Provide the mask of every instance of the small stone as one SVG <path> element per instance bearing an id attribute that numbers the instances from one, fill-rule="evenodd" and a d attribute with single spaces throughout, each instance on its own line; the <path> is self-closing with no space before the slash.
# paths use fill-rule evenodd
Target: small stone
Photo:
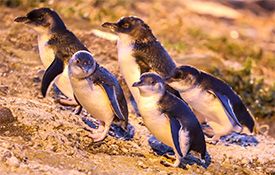
<path id="1" fill-rule="evenodd" d="M 8 86 L 0 85 L 0 95 L 4 96 L 8 94 L 8 90 L 9 90 Z"/>
<path id="2" fill-rule="evenodd" d="M 249 160 L 245 158 L 244 157 L 241 161 L 241 164 L 245 165 L 249 163 Z"/>
<path id="3" fill-rule="evenodd" d="M 187 164 L 186 167 L 188 169 L 192 168 L 191 167 L 191 165 Z"/>
<path id="4" fill-rule="evenodd" d="M 12 153 L 10 151 L 6 151 L 6 153 L 5 151 L 2 157 L 2 161 L 4 162 L 8 160 L 7 159 L 12 157 Z"/>
<path id="5" fill-rule="evenodd" d="M 20 166 L 20 162 L 17 158 L 13 156 L 14 157 L 9 158 L 7 162 L 10 163 L 8 164 L 15 167 L 19 167 Z"/>
<path id="6" fill-rule="evenodd" d="M 125 148 L 121 148 L 121 151 L 125 153 L 127 153 L 129 151 Z"/>
<path id="7" fill-rule="evenodd" d="M 6 124 L 14 122 L 16 120 L 12 113 L 12 112 L 9 108 L 5 107 L 0 107 L 0 127 L 2 124 Z"/>
<path id="8" fill-rule="evenodd" d="M 70 156 L 74 155 L 75 151 L 74 150 L 70 150 L 67 154 L 69 156 Z"/>
<path id="9" fill-rule="evenodd" d="M 138 161 L 137 164 L 139 166 L 144 169 L 149 167 L 145 165 L 142 161 Z"/>

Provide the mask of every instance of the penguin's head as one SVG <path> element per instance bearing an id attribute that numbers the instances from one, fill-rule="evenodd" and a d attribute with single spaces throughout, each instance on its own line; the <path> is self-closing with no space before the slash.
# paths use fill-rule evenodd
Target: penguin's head
<path id="1" fill-rule="evenodd" d="M 69 75 L 78 79 L 82 79 L 87 77 L 91 75 L 95 72 L 97 64 L 92 55 L 90 52 L 83 50 L 76 52 L 69 61 Z"/>
<path id="2" fill-rule="evenodd" d="M 131 86 L 136 87 L 139 89 L 141 96 L 150 97 L 148 96 L 159 95 L 163 95 L 165 91 L 165 87 L 163 79 L 158 75 L 158 74 L 149 72 L 147 73 L 143 73 L 140 78 L 140 81 L 136 82 Z"/>
<path id="3" fill-rule="evenodd" d="M 176 89 L 180 91 L 184 91 L 191 86 L 196 83 L 197 79 L 199 76 L 200 72 L 196 69 L 194 67 L 185 65 L 186 66 L 181 66 L 174 69 L 171 74 L 164 78 L 166 83 L 169 83 L 169 85 Z"/>
<path id="4" fill-rule="evenodd" d="M 128 17 L 123 17 L 115 23 L 107 22 L 106 21 L 103 25 L 102 23 L 102 27 L 107 28 L 116 33 L 120 36 L 126 35 L 130 36 L 133 40 L 143 41 L 145 42 L 149 40 L 154 40 L 156 39 L 152 33 L 152 32 L 149 26 L 141 19 L 137 17 L 133 16 L 126 16 Z"/>
<path id="5" fill-rule="evenodd" d="M 179 79 L 188 79 L 188 76 L 191 75 L 197 76 L 199 73 L 196 69 L 190 66 L 185 66 L 187 65 L 183 66 L 182 66 L 175 68 L 169 76 L 167 76 L 165 80 L 169 82 L 170 81 L 176 80 Z"/>
<path id="6" fill-rule="evenodd" d="M 39 9 L 35 9 L 27 13 L 26 16 L 21 16 L 14 19 L 15 22 L 23 23 L 29 25 L 38 32 L 46 32 L 50 30 L 57 29 L 66 29 L 65 25 L 62 20 L 57 13 L 53 10 L 49 8 L 37 8 Z"/>

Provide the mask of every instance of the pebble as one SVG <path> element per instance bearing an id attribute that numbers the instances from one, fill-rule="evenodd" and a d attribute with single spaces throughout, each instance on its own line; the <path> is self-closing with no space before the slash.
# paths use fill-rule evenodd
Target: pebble
<path id="1" fill-rule="evenodd" d="M 8 90 L 9 90 L 8 86 L 0 85 L 0 95 L 3 95 L 4 96 L 8 94 Z"/>
<path id="2" fill-rule="evenodd" d="M 144 169 L 148 168 L 149 167 L 142 162 L 143 161 L 139 161 L 138 160 L 137 165 Z"/>
<path id="3" fill-rule="evenodd" d="M 249 160 L 247 158 L 243 158 L 241 161 L 241 164 L 245 165 L 249 163 Z"/>
<path id="4" fill-rule="evenodd" d="M 2 157 L 2 161 L 4 162 L 8 160 L 7 159 L 12 157 L 12 153 L 9 151 L 5 151 Z"/>
<path id="5" fill-rule="evenodd" d="M 6 124 L 14 122 L 16 120 L 12 113 L 12 112 L 9 108 L 5 107 L 0 107 L 0 127 L 2 124 Z"/>
<path id="6" fill-rule="evenodd" d="M 7 160 L 7 163 L 12 166 L 17 167 L 21 166 L 20 165 L 20 161 L 15 157 L 13 156 Z"/>
<path id="7" fill-rule="evenodd" d="M 125 148 L 121 148 L 121 151 L 125 153 L 127 153 L 129 151 Z"/>

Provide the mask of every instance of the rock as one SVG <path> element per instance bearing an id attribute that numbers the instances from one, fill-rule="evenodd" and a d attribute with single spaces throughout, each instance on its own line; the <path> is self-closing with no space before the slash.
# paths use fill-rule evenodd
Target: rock
<path id="1" fill-rule="evenodd" d="M 13 156 L 7 160 L 7 162 L 10 166 L 19 167 L 20 165 L 20 161 L 15 157 Z"/>
<path id="2" fill-rule="evenodd" d="M 12 153 L 9 151 L 5 151 L 2 157 L 2 161 L 4 162 L 8 160 L 7 159 L 12 157 Z"/>
<path id="3" fill-rule="evenodd" d="M 148 166 L 146 165 L 144 165 L 146 164 L 141 161 L 138 161 L 137 164 L 138 166 L 144 169 L 148 168 Z"/>
<path id="4" fill-rule="evenodd" d="M 5 107 L 0 107 L 0 127 L 2 124 L 6 124 L 14 122 L 16 120 L 12 113 L 12 112 L 9 108 Z"/>
<path id="5" fill-rule="evenodd" d="M 243 165 L 247 165 L 249 162 L 249 161 L 247 158 L 243 158 L 241 161 L 242 166 Z"/>
<path id="6" fill-rule="evenodd" d="M 9 90 L 8 86 L 0 85 L 0 95 L 5 96 L 8 94 L 8 90 Z"/>

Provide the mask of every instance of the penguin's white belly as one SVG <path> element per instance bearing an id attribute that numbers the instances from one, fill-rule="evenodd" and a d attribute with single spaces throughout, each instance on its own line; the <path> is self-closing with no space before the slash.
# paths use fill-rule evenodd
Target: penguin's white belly
<path id="1" fill-rule="evenodd" d="M 174 147 L 171 130 L 170 125 L 169 118 L 164 115 L 166 114 L 164 114 L 159 111 L 157 106 L 155 102 L 151 102 L 150 100 L 152 99 L 145 99 L 147 98 L 140 97 L 140 100 L 138 104 L 139 109 L 142 117 L 143 117 L 144 123 L 145 125 L 152 134 L 159 140 L 165 144 L 173 148 L 175 148 Z"/>
<path id="2" fill-rule="evenodd" d="M 60 75 L 55 79 L 55 83 L 61 92 L 69 98 L 74 99 L 73 91 L 70 81 L 68 71 L 68 67 L 67 65 L 64 69 L 64 70 L 61 75 Z"/>
<path id="3" fill-rule="evenodd" d="M 136 59 L 132 55 L 133 46 L 132 45 L 122 44 L 122 42 L 118 41 L 118 58 L 120 69 L 121 72 L 135 100 L 138 101 L 139 95 L 139 93 L 138 88 L 136 88 L 132 87 L 132 86 L 134 82 L 139 81 L 140 75 L 140 73 L 141 75 L 139 66 L 136 62 Z"/>
<path id="4" fill-rule="evenodd" d="M 218 98 L 214 98 L 214 96 L 213 95 L 203 91 L 198 87 L 193 88 L 187 91 L 183 92 L 180 93 L 183 99 L 193 108 L 205 117 L 207 122 L 214 122 L 224 126 L 232 126 L 232 125 L 221 103 Z"/>
<path id="5" fill-rule="evenodd" d="M 71 80 L 75 95 L 80 104 L 95 118 L 102 121 L 109 121 L 113 119 L 114 115 L 113 110 L 112 112 L 111 104 L 107 95 L 105 91 L 98 85 L 92 85 L 86 80 L 75 80 L 72 78 Z"/>
<path id="6" fill-rule="evenodd" d="M 47 44 L 50 38 L 48 35 L 42 35 L 38 37 L 38 41 L 39 53 L 41 60 L 42 63 L 45 68 L 48 68 L 54 60 L 55 56 L 54 50 L 47 45 L 49 44 Z M 66 66 L 62 74 L 57 77 L 54 82 L 62 93 L 69 98 L 74 99 L 73 92 L 68 75 L 68 69 Z"/>
<path id="7" fill-rule="evenodd" d="M 48 42 L 50 38 L 48 35 L 43 35 L 38 37 L 38 45 L 40 58 L 42 63 L 45 68 L 48 68 L 51 64 L 53 61 L 55 57 L 54 50 L 48 46 Z"/>

